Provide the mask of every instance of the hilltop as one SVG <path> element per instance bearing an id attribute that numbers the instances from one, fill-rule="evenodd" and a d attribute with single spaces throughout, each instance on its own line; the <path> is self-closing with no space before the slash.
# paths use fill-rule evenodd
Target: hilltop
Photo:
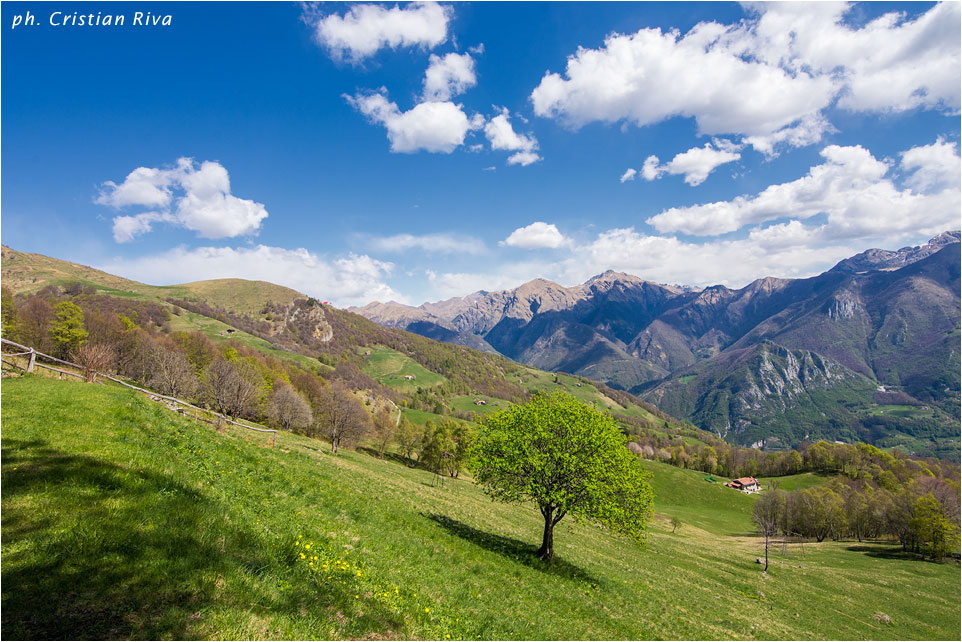
<path id="1" fill-rule="evenodd" d="M 265 304 L 272 303 L 289 306 L 296 298 L 307 298 L 295 290 L 264 281 L 253 281 L 231 278 L 200 281 L 168 286 L 152 286 L 120 277 L 89 267 L 38 254 L 21 252 L 2 245 L 2 269 L 3 283 L 15 293 L 32 293 L 51 285 L 61 286 L 71 283 L 79 283 L 95 287 L 99 291 L 117 296 L 136 297 L 162 301 L 172 297 L 197 302 L 204 302 L 231 312 L 245 315 L 256 314 Z"/>
<path id="2" fill-rule="evenodd" d="M 536 390 L 567 390 L 577 397 L 651 426 L 669 421 L 671 431 L 691 429 L 630 395 L 617 395 L 587 379 L 545 372 L 513 362 L 499 355 L 428 339 L 418 334 L 383 327 L 359 315 L 324 304 L 288 288 L 264 282 L 235 279 L 223 279 L 166 286 L 150 286 L 62 260 L 3 247 L 2 284 L 18 296 L 33 295 L 53 287 L 61 297 L 107 296 L 159 306 L 163 318 L 155 328 L 162 333 L 198 331 L 216 344 L 232 343 L 328 377 L 338 365 L 342 376 L 351 377 L 355 385 L 368 388 L 375 397 L 388 398 L 404 407 L 407 415 L 418 425 L 448 415 L 470 420 L 507 403 L 520 400 Z M 350 374 L 352 367 L 369 380 Z"/>

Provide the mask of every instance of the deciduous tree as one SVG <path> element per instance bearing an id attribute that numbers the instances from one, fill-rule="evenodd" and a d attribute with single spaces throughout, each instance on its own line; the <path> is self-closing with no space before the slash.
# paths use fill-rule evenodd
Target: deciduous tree
<path id="1" fill-rule="evenodd" d="M 767 571 L 769 563 L 769 545 L 771 538 L 777 534 L 779 525 L 785 506 L 785 498 L 781 491 L 773 488 L 761 494 L 755 501 L 752 508 L 752 518 L 765 540 L 765 564 L 764 571 Z"/>
<path id="2" fill-rule="evenodd" d="M 400 454 L 405 457 L 410 459 L 413 454 L 418 452 L 423 429 L 412 422 L 406 417 L 402 415 L 395 437 Z"/>
<path id="3" fill-rule="evenodd" d="M 268 399 L 268 415 L 277 425 L 288 432 L 295 431 L 308 426 L 312 423 L 313 419 L 310 407 L 303 397 L 289 385 L 283 382 L 277 382 Z"/>
<path id="4" fill-rule="evenodd" d="M 75 362 L 83 369 L 86 382 L 95 382 L 97 373 L 106 373 L 115 367 L 116 359 L 116 354 L 112 347 L 101 343 L 87 343 L 81 345 L 72 356 Z"/>
<path id="5" fill-rule="evenodd" d="M 198 380 L 195 374 L 194 368 L 187 356 L 177 345 L 170 342 L 162 342 L 154 345 L 150 353 L 150 378 L 149 385 L 162 394 L 173 397 L 187 399 L 193 396 L 198 387 Z"/>
<path id="6" fill-rule="evenodd" d="M 0 316 L 2 319 L 2 328 L 0 332 L 4 338 L 10 338 L 16 330 L 18 317 L 15 299 L 12 291 L 7 286 L 0 286 Z"/>
<path id="7" fill-rule="evenodd" d="M 396 413 L 392 413 L 389 408 L 385 407 L 374 414 L 373 421 L 373 435 L 376 448 L 380 457 L 383 457 L 388 445 L 394 440 L 397 430 L 399 421 L 399 417 Z"/>
<path id="8" fill-rule="evenodd" d="M 550 395 L 539 394 L 523 405 L 513 406 L 482 419 L 474 451 L 474 476 L 486 493 L 498 500 L 508 502 L 534 501 L 544 518 L 543 539 L 538 554 L 543 560 L 554 556 L 553 529 L 568 513 L 578 519 L 589 519 L 642 542 L 646 526 L 652 510 L 653 494 L 647 479 L 651 477 L 626 447 L 625 439 L 612 418 L 564 393 Z"/>
<path id="9" fill-rule="evenodd" d="M 259 374 L 245 362 L 236 363 L 222 359 L 218 359 L 210 363 L 205 371 L 204 386 L 204 392 L 207 399 L 214 409 L 232 418 L 249 413 L 253 410 L 260 391 Z"/>
<path id="10" fill-rule="evenodd" d="M 61 301 L 54 306 L 54 320 L 50 333 L 56 344 L 57 356 L 66 359 L 74 353 L 87 338 L 88 333 L 84 325 L 84 314 L 80 307 L 69 301 Z"/>
<path id="11" fill-rule="evenodd" d="M 344 382 L 336 380 L 320 395 L 315 413 L 315 421 L 321 433 L 326 435 L 330 441 L 333 454 L 337 454 L 339 448 L 343 445 L 353 444 L 370 430 L 371 419 L 367 411 Z"/>

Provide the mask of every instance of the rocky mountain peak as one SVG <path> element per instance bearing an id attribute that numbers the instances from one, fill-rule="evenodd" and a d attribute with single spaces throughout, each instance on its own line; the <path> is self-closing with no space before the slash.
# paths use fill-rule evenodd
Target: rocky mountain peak
<path id="1" fill-rule="evenodd" d="M 927 244 L 920 246 L 909 246 L 893 251 L 874 248 L 839 262 L 831 271 L 838 272 L 859 273 L 876 270 L 889 270 L 898 269 L 919 261 L 939 251 L 946 246 L 955 243 L 959 243 L 962 238 L 962 231 L 946 231 L 930 239 Z"/>

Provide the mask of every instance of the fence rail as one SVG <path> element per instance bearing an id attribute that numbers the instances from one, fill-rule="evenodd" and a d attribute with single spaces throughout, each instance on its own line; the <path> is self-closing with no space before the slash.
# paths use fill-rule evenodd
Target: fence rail
<path id="1" fill-rule="evenodd" d="M 264 433 L 272 433 L 271 447 L 276 446 L 277 430 L 257 428 L 233 420 L 215 411 L 199 407 L 179 399 L 163 395 L 131 384 L 112 376 L 99 372 L 95 374 L 120 385 L 145 394 L 152 400 L 159 401 L 164 401 L 212 415 L 220 421 L 249 430 Z M 0 338 L 0 344 L 17 348 L 25 351 L 20 353 L 3 353 L 4 356 L 29 356 L 29 362 L 25 367 L 5 359 L 1 360 L 8 365 L 19 368 L 29 373 L 36 367 L 52 370 L 59 373 L 78 377 L 84 379 L 85 375 L 63 370 L 36 362 L 38 357 L 84 371 L 84 367 L 40 352 L 31 347 L 25 346 L 9 340 Z M 191 415 L 188 416 L 210 423 L 214 423 L 202 417 Z"/>

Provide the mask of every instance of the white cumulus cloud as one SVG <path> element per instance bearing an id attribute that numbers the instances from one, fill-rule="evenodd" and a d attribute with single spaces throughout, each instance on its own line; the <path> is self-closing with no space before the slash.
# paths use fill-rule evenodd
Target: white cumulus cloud
<path id="1" fill-rule="evenodd" d="M 962 169 L 956 143 L 948 143 L 940 138 L 933 144 L 910 149 L 901 154 L 901 169 L 911 173 L 905 182 L 907 186 L 919 193 L 923 193 L 942 188 L 950 188 L 958 185 Z"/>
<path id="2" fill-rule="evenodd" d="M 202 247 L 190 249 L 181 246 L 162 253 L 130 259 L 118 259 L 99 266 L 103 270 L 150 284 L 164 285 L 219 278 L 238 278 L 267 281 L 286 286 L 319 299 L 334 301 L 338 306 L 363 305 L 373 300 L 390 300 L 405 301 L 404 297 L 384 282 L 394 268 L 393 264 L 362 255 L 352 254 L 331 260 L 327 260 L 303 248 L 292 249 L 259 245 L 251 247 Z"/>
<path id="3" fill-rule="evenodd" d="M 958 2 L 947 2 L 936 5 L 913 20 L 908 20 L 903 12 L 889 12 L 858 28 L 845 25 L 845 17 L 852 5 L 840 3 L 770 3 L 755 6 L 759 11 L 759 18 L 737 36 L 737 40 L 754 55 L 772 64 L 778 64 L 792 71 L 806 69 L 815 74 L 838 76 L 839 107 L 853 111 L 903 111 L 917 107 L 956 110 L 960 109 L 960 23 L 962 11 Z"/>
<path id="4" fill-rule="evenodd" d="M 401 153 L 413 153 L 421 150 L 436 153 L 449 153 L 463 144 L 467 133 L 478 126 L 476 119 L 469 119 L 460 105 L 449 102 L 423 102 L 403 113 L 394 102 L 389 101 L 383 91 L 378 93 L 344 96 L 349 103 L 373 122 L 386 128 L 392 152 Z"/>
<path id="5" fill-rule="evenodd" d="M 634 179 L 638 173 L 638 171 L 632 168 L 628 168 L 622 175 L 619 180 L 619 182 L 623 183 L 625 182 L 634 180 Z"/>
<path id="6" fill-rule="evenodd" d="M 659 163 L 658 157 L 654 155 L 650 155 L 645 160 L 640 172 L 644 179 L 648 181 L 652 181 L 661 177 L 665 170 Z"/>
<path id="7" fill-rule="evenodd" d="M 755 196 L 739 196 L 732 200 L 668 209 L 648 219 L 648 223 L 662 233 L 675 232 L 702 236 L 721 235 L 748 226 L 785 219 L 804 220 L 824 213 L 828 222 L 820 229 L 823 238 L 874 238 L 882 228 L 892 235 L 913 231 L 917 233 L 934 233 L 958 227 L 960 192 L 959 157 L 955 146 L 939 141 L 933 145 L 914 148 L 903 153 L 901 168 L 905 172 L 904 188 L 898 188 L 890 174 L 892 168 L 889 162 L 877 159 L 861 146 L 828 146 L 820 152 L 826 162 L 811 168 L 807 175 L 794 181 L 770 186 Z"/>
<path id="8" fill-rule="evenodd" d="M 423 97 L 424 101 L 433 102 L 440 102 L 447 101 L 454 96 L 459 95 L 477 84 L 474 59 L 468 54 L 447 53 L 443 58 L 431 53 L 429 61 L 429 66 L 425 73 Z"/>
<path id="9" fill-rule="evenodd" d="M 508 158 L 508 164 L 519 164 L 523 166 L 527 166 L 542 159 L 538 153 L 538 143 L 534 135 L 519 134 L 515 132 L 510 120 L 509 113 L 506 108 L 502 108 L 500 113 L 484 125 L 484 132 L 493 150 L 501 150 L 514 151 L 515 153 Z"/>
<path id="10" fill-rule="evenodd" d="M 696 147 L 675 155 L 671 161 L 664 165 L 660 165 L 657 157 L 652 155 L 647 158 L 640 173 L 648 181 L 656 180 L 666 173 L 674 175 L 684 175 L 685 182 L 692 186 L 696 186 L 704 182 L 712 171 L 719 166 L 740 159 L 741 155 L 737 151 L 738 147 L 731 144 L 727 141 L 716 141 L 717 148 L 711 143 L 707 143 L 702 147 Z"/>
<path id="11" fill-rule="evenodd" d="M 205 161 L 198 166 L 192 158 L 180 158 L 172 168 L 136 168 L 120 184 L 110 181 L 103 183 L 100 193 L 95 202 L 118 209 L 137 207 L 162 208 L 131 215 L 120 215 L 113 219 L 114 238 L 119 243 L 127 242 L 151 230 L 153 223 L 161 221 L 184 227 L 195 232 L 202 238 L 216 239 L 256 234 L 268 213 L 262 204 L 232 196 L 228 171 L 216 161 Z"/>
<path id="12" fill-rule="evenodd" d="M 554 249 L 567 245 L 569 241 L 558 229 L 556 225 L 543 222 L 535 222 L 527 226 L 516 229 L 503 241 L 498 244 L 525 249 L 541 249 L 545 248 Z"/>
<path id="13" fill-rule="evenodd" d="M 335 14 L 317 18 L 313 22 L 317 41 L 328 50 L 332 58 L 356 63 L 372 56 L 382 48 L 417 47 L 433 48 L 447 40 L 447 30 L 453 9 L 431 2 L 409 4 L 404 7 L 386 8 L 380 5 L 367 3 L 355 5 L 343 16 Z"/>
<path id="14" fill-rule="evenodd" d="M 777 155 L 777 147 L 812 145 L 833 128 L 821 112 L 832 105 L 851 111 L 895 112 L 918 108 L 956 112 L 960 107 L 960 3 L 940 3 L 910 21 L 903 13 L 891 12 L 856 28 L 846 23 L 850 3 L 819 3 L 760 3 L 748 5 L 752 16 L 734 25 L 701 22 L 686 33 L 647 28 L 632 34 L 611 34 L 600 49 L 580 48 L 568 58 L 564 74 L 548 71 L 530 96 L 537 115 L 556 119 L 576 129 L 590 122 L 630 122 L 642 127 L 676 117 L 694 118 L 701 134 L 733 134 L 768 156 Z"/>
<path id="15" fill-rule="evenodd" d="M 536 115 L 559 119 L 575 129 L 591 121 L 616 122 L 624 120 L 642 126 L 657 123 L 675 116 L 694 117 L 702 134 L 742 133 L 748 135 L 769 134 L 815 112 L 827 104 L 834 92 L 831 79 L 813 77 L 805 73 L 790 74 L 778 67 L 745 59 L 726 46 L 723 39 L 729 28 L 715 23 L 700 23 L 684 36 L 658 29 L 643 29 L 632 35 L 611 34 L 600 49 L 580 49 L 568 58 L 565 75 L 547 73 L 531 95 Z"/>

